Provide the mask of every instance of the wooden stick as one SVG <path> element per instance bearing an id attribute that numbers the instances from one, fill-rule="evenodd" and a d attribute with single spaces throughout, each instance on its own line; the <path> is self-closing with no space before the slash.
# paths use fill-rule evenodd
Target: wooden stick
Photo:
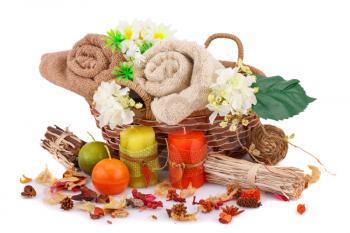
<path id="1" fill-rule="evenodd" d="M 80 148 L 86 143 L 82 140 L 69 131 L 68 128 L 64 130 L 56 125 L 54 126 L 49 126 L 45 134 L 45 138 L 41 140 L 41 146 L 49 152 L 53 157 L 61 163 L 68 169 L 72 169 L 79 170 L 78 162 L 77 159 Z"/>

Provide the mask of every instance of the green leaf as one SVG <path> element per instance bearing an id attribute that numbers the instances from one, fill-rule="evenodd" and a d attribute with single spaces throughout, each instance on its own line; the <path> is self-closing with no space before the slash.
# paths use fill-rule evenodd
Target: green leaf
<path id="1" fill-rule="evenodd" d="M 305 91 L 301 85 L 299 80 L 294 79 L 290 80 L 286 80 L 279 76 L 267 77 L 257 75 L 257 80 L 253 87 L 257 87 L 260 89 L 256 95 L 257 100 L 257 104 L 253 106 L 253 110 L 261 117 L 265 119 L 282 120 L 296 115 L 305 110 L 309 103 L 313 102 L 316 99 L 306 95 Z"/>
<path id="2" fill-rule="evenodd" d="M 129 80 L 133 80 L 134 74 L 134 70 L 133 65 L 127 62 L 124 62 L 119 65 L 120 66 L 115 66 L 112 72 L 113 75 L 116 75 L 116 78 L 121 79 Z"/>
<path id="3" fill-rule="evenodd" d="M 143 41 L 142 44 L 138 45 L 138 46 L 140 50 L 141 54 L 144 54 L 147 50 L 153 46 L 153 42 L 149 41 Z"/>
<path id="4" fill-rule="evenodd" d="M 114 52 L 118 49 L 119 50 L 121 50 L 121 43 L 126 39 L 123 34 L 119 31 L 111 29 L 107 32 L 107 36 L 104 36 L 103 39 L 105 41 L 105 45 L 106 47 L 110 47 L 113 52 Z"/>

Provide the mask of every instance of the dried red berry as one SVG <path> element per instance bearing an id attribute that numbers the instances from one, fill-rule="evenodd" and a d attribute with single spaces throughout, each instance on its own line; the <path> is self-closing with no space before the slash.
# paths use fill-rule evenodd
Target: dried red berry
<path id="1" fill-rule="evenodd" d="M 305 204 L 298 204 L 297 208 L 297 212 L 301 215 L 304 214 L 305 210 L 306 212 Z"/>

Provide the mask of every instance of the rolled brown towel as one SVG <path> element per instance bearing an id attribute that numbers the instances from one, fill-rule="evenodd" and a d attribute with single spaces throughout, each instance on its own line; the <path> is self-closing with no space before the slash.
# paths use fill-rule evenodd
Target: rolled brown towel
<path id="1" fill-rule="evenodd" d="M 178 40 L 166 40 L 158 43 L 144 53 L 144 62 L 135 66 L 135 74 L 134 78 L 135 82 L 149 94 L 154 97 L 151 106 L 152 111 L 157 120 L 165 123 L 169 125 L 176 125 L 195 111 L 206 109 L 208 103 L 207 98 L 210 86 L 214 81 L 216 77 L 215 71 L 225 67 L 218 61 L 203 47 L 193 42 Z"/>
<path id="2" fill-rule="evenodd" d="M 41 57 L 40 72 L 43 77 L 54 84 L 74 92 L 86 98 L 90 103 L 94 92 L 102 81 L 107 81 L 115 77 L 112 74 L 113 67 L 123 59 L 122 55 L 118 53 L 113 53 L 110 48 L 104 47 L 103 35 L 95 34 L 88 34 L 73 46 L 72 50 L 45 54 Z"/>

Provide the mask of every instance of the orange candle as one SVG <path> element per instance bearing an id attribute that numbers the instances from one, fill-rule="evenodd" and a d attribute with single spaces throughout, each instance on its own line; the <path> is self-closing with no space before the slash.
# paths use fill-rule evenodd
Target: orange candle
<path id="1" fill-rule="evenodd" d="M 207 143 L 203 132 L 197 131 L 188 131 L 187 132 L 185 128 L 183 131 L 178 131 L 170 133 L 168 137 L 169 165 L 169 177 L 173 187 L 178 188 L 187 188 L 191 182 L 192 186 L 197 188 L 203 185 L 205 181 L 204 170 L 203 162 L 206 157 L 207 151 Z"/>

